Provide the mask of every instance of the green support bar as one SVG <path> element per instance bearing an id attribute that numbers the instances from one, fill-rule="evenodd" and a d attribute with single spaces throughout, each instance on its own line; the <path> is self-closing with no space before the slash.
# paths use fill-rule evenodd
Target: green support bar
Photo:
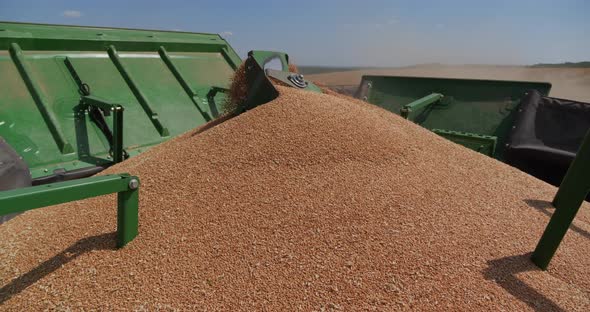
<path id="1" fill-rule="evenodd" d="M 144 110 L 159 133 L 161 137 L 169 136 L 169 130 L 162 125 L 158 117 L 158 114 L 154 112 L 152 108 L 144 94 L 140 90 L 128 71 L 123 64 L 114 46 L 112 44 L 107 50 L 109 56 L 124 79 L 134 95 Z"/>
<path id="2" fill-rule="evenodd" d="M 410 103 L 403 106 L 400 111 L 400 115 L 406 119 L 413 120 L 414 115 L 413 117 L 412 113 L 423 108 L 425 108 L 441 100 L 444 96 L 438 93 L 433 93 L 429 95 L 414 101 Z"/>
<path id="3" fill-rule="evenodd" d="M 120 249 L 136 237 L 138 233 L 139 178 L 128 174 L 118 174 L 93 177 L 69 181 L 10 190 L 0 192 L 0 215 L 22 212 L 38 208 L 114 193 L 118 193 L 117 230 L 117 245 Z"/>
<path id="4" fill-rule="evenodd" d="M 116 163 L 122 162 L 124 159 L 123 134 L 123 115 L 124 109 L 121 105 L 117 104 L 113 104 L 109 102 L 99 98 L 95 96 L 88 95 L 81 98 L 84 104 L 97 107 L 110 112 L 113 114 L 113 143 L 112 141 L 113 162 Z"/>
<path id="5" fill-rule="evenodd" d="M 576 215 L 584 200 L 590 191 L 590 129 L 586 135 L 577 153 L 576 157 L 570 166 L 565 176 L 553 201 L 553 204 L 556 209 L 547 226 L 531 258 L 533 262 L 543 270 L 547 269 L 550 262 Z"/>
<path id="6" fill-rule="evenodd" d="M 197 99 L 196 98 L 197 96 L 190 86 L 189 86 L 187 81 L 172 61 L 166 50 L 163 46 L 159 47 L 158 52 L 160 56 L 164 63 L 165 63 L 176 79 L 180 84 L 193 103 L 207 121 L 211 121 L 211 117 L 206 112 L 202 110 Z"/>
<path id="7" fill-rule="evenodd" d="M 68 142 L 59 126 L 56 118 L 43 98 L 36 83 L 32 78 L 30 69 L 29 69 L 22 51 L 20 47 L 17 43 L 11 43 L 9 48 L 12 59 L 18 70 L 38 109 L 46 123 L 59 149 L 62 154 L 67 154 L 75 152 L 72 145 Z"/>

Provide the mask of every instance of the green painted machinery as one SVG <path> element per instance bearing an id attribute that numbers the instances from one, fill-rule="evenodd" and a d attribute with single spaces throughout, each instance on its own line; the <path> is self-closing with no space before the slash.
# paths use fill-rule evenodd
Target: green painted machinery
<path id="1" fill-rule="evenodd" d="M 377 105 L 402 116 L 431 130 L 440 135 L 474 150 L 499 159 L 503 159 L 504 149 L 508 135 L 511 130 L 519 104 L 522 99 L 529 90 L 534 89 L 539 91 L 544 95 L 548 95 L 551 88 L 551 83 L 512 81 L 434 78 L 420 77 L 385 76 L 364 76 L 357 92 L 357 97 L 373 104 Z"/>
<path id="2" fill-rule="evenodd" d="M 124 129 L 122 139 L 124 157 L 136 155 L 149 148 L 219 116 L 230 80 L 241 60 L 227 42 L 218 35 L 176 32 L 10 23 L 0 23 L 0 135 L 24 158 L 34 179 L 59 172 L 81 170 L 108 165 L 119 155 L 113 150 L 117 119 L 116 110 L 122 110 L 125 120 L 120 126 Z"/>

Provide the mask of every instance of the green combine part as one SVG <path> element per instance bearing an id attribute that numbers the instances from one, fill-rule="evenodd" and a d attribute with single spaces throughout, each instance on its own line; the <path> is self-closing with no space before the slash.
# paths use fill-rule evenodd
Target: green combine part
<path id="1" fill-rule="evenodd" d="M 456 132 L 464 134 L 461 140 L 453 140 L 460 144 L 499 159 L 503 159 L 506 141 L 512 127 L 520 102 L 528 91 L 534 89 L 548 96 L 551 88 L 551 83 L 535 82 L 436 78 L 389 76 L 364 76 L 358 91 L 357 97 L 371 103 L 387 109 L 429 129 L 437 129 L 436 132 L 446 137 L 451 137 L 442 133 Z M 479 142 L 484 137 L 496 140 L 496 147 L 492 153 L 489 147 L 481 150 Z M 453 135 L 454 139 L 459 135 Z"/>
<path id="2" fill-rule="evenodd" d="M 88 170 L 93 167 L 109 165 L 113 160 L 112 124 L 114 116 L 106 107 L 119 105 L 124 112 L 123 148 L 126 155 L 132 156 L 219 116 L 232 75 L 241 62 L 240 58 L 220 35 L 176 32 L 8 23 L 0 23 L 0 68 L 0 75 L 3 82 L 0 86 L 0 134 L 23 158 L 29 167 L 33 178 L 48 176 L 56 171 Z"/>

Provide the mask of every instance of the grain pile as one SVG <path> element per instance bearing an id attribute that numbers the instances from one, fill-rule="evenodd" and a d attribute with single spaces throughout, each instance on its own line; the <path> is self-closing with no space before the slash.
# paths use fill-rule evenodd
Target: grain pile
<path id="1" fill-rule="evenodd" d="M 140 175 L 142 182 L 140 197 L 140 236 L 123 250 L 114 250 L 115 208 L 114 197 L 103 197 L 29 212 L 0 227 L 0 309 L 17 311 L 42 309 L 121 308 L 140 310 L 305 310 L 470 310 L 474 309 L 505 310 L 590 310 L 590 206 L 584 205 L 547 272 L 536 269 L 528 259 L 552 212 L 548 204 L 556 188 L 496 161 L 449 142 L 386 111 L 345 98 L 316 94 L 280 87 L 280 98 L 200 133 L 189 133 L 107 170 Z"/>

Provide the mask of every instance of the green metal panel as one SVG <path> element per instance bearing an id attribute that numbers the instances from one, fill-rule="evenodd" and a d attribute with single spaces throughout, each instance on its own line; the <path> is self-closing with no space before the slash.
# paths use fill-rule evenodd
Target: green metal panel
<path id="1" fill-rule="evenodd" d="M 218 91 L 229 87 L 230 79 L 242 60 L 220 35 L 180 32 L 32 24 L 0 22 L 0 135 L 25 159 L 34 178 L 47 175 L 60 168 L 69 170 L 110 163 L 112 159 L 109 154 L 110 145 L 104 134 L 89 117 L 86 105 L 81 104 L 80 82 L 88 85 L 91 95 L 114 105 L 121 105 L 125 112 L 123 147 L 132 157 L 148 148 L 200 125 L 218 116 L 226 94 Z M 112 115 L 104 117 L 109 126 L 113 124 Z M 212 97 L 206 97 L 212 89 L 217 90 Z"/>
<path id="2" fill-rule="evenodd" d="M 551 84 L 542 82 L 534 82 L 433 78 L 390 76 L 363 76 L 357 96 L 364 100 L 399 114 L 404 106 L 436 92 L 444 96 L 440 101 L 412 112 L 413 121 L 429 129 L 438 129 L 476 134 L 496 137 L 498 145 L 494 157 L 502 159 L 504 143 L 512 126 L 518 104 L 527 90 L 536 89 L 545 95 L 549 94 Z"/>

